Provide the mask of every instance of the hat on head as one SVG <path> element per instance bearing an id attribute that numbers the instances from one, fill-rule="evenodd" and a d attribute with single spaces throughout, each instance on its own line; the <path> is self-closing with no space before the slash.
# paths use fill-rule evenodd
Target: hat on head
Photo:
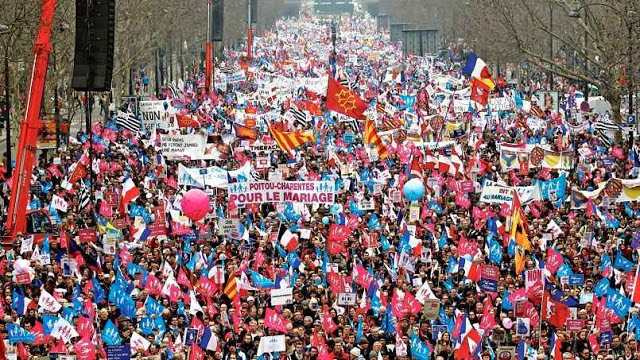
<path id="1" fill-rule="evenodd" d="M 361 355 L 360 350 L 359 348 L 355 347 L 350 350 L 350 354 L 355 356 L 357 357 Z"/>

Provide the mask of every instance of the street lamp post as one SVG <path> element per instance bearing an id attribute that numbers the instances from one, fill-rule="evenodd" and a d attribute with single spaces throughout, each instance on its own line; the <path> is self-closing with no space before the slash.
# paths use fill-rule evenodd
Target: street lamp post
<path id="1" fill-rule="evenodd" d="M 5 122 L 6 140 L 6 177 L 9 178 L 12 172 L 11 153 L 11 143 L 10 104 L 10 91 L 9 87 L 10 83 L 9 64 L 9 47 L 7 42 L 5 45 L 4 67 L 5 71 L 5 105 L 4 118 Z M 9 30 L 8 26 L 4 25 L 0 25 L 0 35 L 7 34 Z"/>

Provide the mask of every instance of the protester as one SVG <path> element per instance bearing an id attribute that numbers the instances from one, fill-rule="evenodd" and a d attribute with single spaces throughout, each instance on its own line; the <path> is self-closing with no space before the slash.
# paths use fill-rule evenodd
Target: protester
<path id="1" fill-rule="evenodd" d="M 535 75 L 520 89 L 509 89 L 499 77 L 496 83 L 479 58 L 470 54 L 464 61 L 402 55 L 400 44 L 393 44 L 369 14 L 359 11 L 340 17 L 335 57 L 326 21 L 305 12 L 298 18 L 278 21 L 273 30 L 254 38 L 253 59 L 249 60 L 245 51 L 226 51 L 217 72 L 215 94 L 205 95 L 203 74 L 166 86 L 162 98 L 140 105 L 140 112 L 155 111 L 162 115 L 151 123 L 124 107 L 108 121 L 70 138 L 67 146 L 40 157 L 33 173 L 29 210 L 45 210 L 53 227 L 45 219 L 16 237 L 0 254 L 2 285 L 0 332 L 7 341 L 0 354 L 17 353 L 19 360 L 56 353 L 74 355 L 79 359 L 104 359 L 122 350 L 133 358 L 246 360 L 278 358 L 291 360 L 496 359 L 638 359 L 639 322 L 636 291 L 640 217 L 639 142 L 629 139 L 628 146 L 612 145 L 614 122 L 578 110 L 575 88 L 559 83 L 554 90 L 568 91 L 565 98 L 542 92 Z M 6 217 L 13 177 L 2 183 L 2 217 Z M 255 184 L 278 184 L 298 182 L 284 190 L 251 190 Z"/>

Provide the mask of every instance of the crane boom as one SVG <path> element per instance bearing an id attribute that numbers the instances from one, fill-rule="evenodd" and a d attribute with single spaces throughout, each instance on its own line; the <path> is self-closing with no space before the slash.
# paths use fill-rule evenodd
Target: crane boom
<path id="1" fill-rule="evenodd" d="M 54 19 L 56 0 L 42 0 L 41 13 L 38 33 L 34 45 L 34 59 L 27 102 L 26 115 L 20 126 L 19 140 L 16 153 L 16 166 L 13 178 L 12 191 L 9 206 L 6 228 L 7 233 L 13 236 L 20 232 L 25 232 L 26 228 L 27 205 L 30 194 L 31 179 L 36 157 L 37 137 L 41 127 L 40 113 L 50 53 L 52 48 L 51 39 L 51 33 Z"/>

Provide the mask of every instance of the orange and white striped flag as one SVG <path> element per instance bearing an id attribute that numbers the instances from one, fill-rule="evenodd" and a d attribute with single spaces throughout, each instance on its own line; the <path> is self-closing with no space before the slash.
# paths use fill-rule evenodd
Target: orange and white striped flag
<path id="1" fill-rule="evenodd" d="M 378 152 L 378 154 L 381 159 L 385 159 L 388 157 L 388 153 L 387 148 L 382 140 L 379 136 L 375 128 L 375 125 L 373 121 L 369 119 L 365 119 L 365 129 L 364 140 L 365 144 L 369 145 L 370 144 L 374 144 Z"/>

